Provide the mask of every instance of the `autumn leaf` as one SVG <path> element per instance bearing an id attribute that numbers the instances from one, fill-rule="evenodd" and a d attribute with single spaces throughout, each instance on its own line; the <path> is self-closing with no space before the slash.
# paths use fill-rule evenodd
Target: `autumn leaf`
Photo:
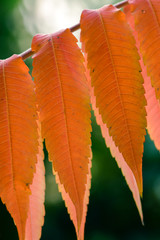
<path id="1" fill-rule="evenodd" d="M 152 87 L 150 78 L 151 77 L 147 76 L 147 72 L 144 65 L 143 69 L 142 74 L 144 78 L 144 86 L 146 93 L 145 95 L 147 100 L 147 104 L 146 108 L 147 114 L 147 127 L 150 137 L 154 142 L 156 147 L 160 152 L 160 104 L 158 99 L 156 98 L 155 89 Z M 141 67 L 142 65 L 144 63 L 141 63 Z"/>
<path id="2" fill-rule="evenodd" d="M 43 148 L 42 140 L 41 135 L 41 126 L 39 121 L 37 120 L 39 139 L 38 137 L 39 146 L 39 150 L 37 156 L 36 171 L 34 174 L 32 185 L 30 186 L 31 192 L 32 193 L 29 198 L 29 206 L 27 222 L 26 223 L 25 240 L 36 240 L 40 239 L 41 235 L 41 228 L 44 223 L 44 219 L 45 211 L 44 207 L 45 193 L 45 172 L 43 160 L 44 159 Z"/>
<path id="3" fill-rule="evenodd" d="M 84 240 L 84 230 L 89 199 L 89 192 L 91 181 L 91 140 L 90 101 L 93 108 L 97 122 L 100 126 L 105 141 L 122 172 L 131 191 L 143 224 L 143 216 L 140 197 L 143 188 L 142 177 L 142 165 L 143 145 L 146 127 L 158 150 L 160 150 L 160 129 L 159 125 L 160 113 L 160 65 L 159 61 L 160 55 L 159 45 L 160 31 L 159 0 L 128 0 L 129 4 L 125 1 L 115 5 L 120 7 L 127 5 L 122 12 L 113 6 L 109 5 L 97 10 L 83 10 L 80 23 L 68 29 L 60 31 L 54 34 L 39 34 L 34 37 L 32 43 L 32 48 L 18 56 L 14 54 L 10 59 L 0 60 L 0 168 L 0 197 L 10 213 L 17 227 L 19 240 L 40 240 L 45 211 L 44 207 L 45 183 L 42 140 L 45 139 L 46 146 L 49 153 L 49 158 L 52 163 L 56 181 L 76 230 L 77 240 Z M 34 83 L 23 60 L 32 55 L 33 53 L 33 71 Z M 71 32 L 77 30 L 80 25 L 81 29 L 82 52 L 77 44 L 77 40 Z"/>
<path id="4" fill-rule="evenodd" d="M 160 41 L 160 17 L 159 13 L 160 7 L 160 1 L 156 0 L 132 0 L 130 1 L 129 1 L 131 9 L 135 22 L 135 30 L 137 31 L 140 44 L 140 51 L 143 57 L 144 64 L 145 64 L 147 69 L 147 73 L 151 78 L 152 85 L 155 89 L 157 98 L 160 99 L 160 60 L 159 62 L 160 55 L 160 51 L 159 47 Z"/>
<path id="5" fill-rule="evenodd" d="M 150 76 L 147 75 L 147 72 L 146 67 L 143 62 L 143 58 L 139 49 L 139 55 L 141 56 L 140 63 L 142 70 L 142 75 L 144 79 L 144 84 L 145 94 L 147 102 L 146 110 L 147 114 L 147 129 L 149 134 L 151 138 L 154 142 L 157 149 L 160 150 L 160 105 L 159 101 L 156 97 L 155 89 L 153 88 L 151 84 L 151 80 Z M 130 7 L 129 5 L 124 8 L 124 9 L 127 19 L 132 29 L 136 43 L 137 48 L 140 49 L 140 43 L 138 39 L 138 34 L 135 30 L 134 18 L 130 11 Z"/>
<path id="6" fill-rule="evenodd" d="M 90 70 L 91 80 L 91 84 L 94 89 L 94 94 L 96 98 L 96 107 L 100 115 L 101 115 L 103 124 L 108 128 L 109 134 L 118 148 L 124 159 L 134 175 L 137 183 L 140 194 L 142 195 L 142 160 L 144 136 L 145 136 L 146 118 L 145 106 L 146 102 L 144 95 L 143 79 L 140 73 L 141 69 L 138 61 L 139 57 L 132 34 L 126 20 L 124 13 L 110 5 L 97 10 L 83 10 L 81 18 L 81 39 L 85 46 L 85 50 L 88 57 L 88 66 Z"/>
<path id="7" fill-rule="evenodd" d="M 29 187 L 32 182 L 35 165 L 37 160 L 38 146 L 37 135 L 36 110 L 35 101 L 34 84 L 28 72 L 28 68 L 19 56 L 14 55 L 10 58 L 5 60 L 0 60 L 0 132 L 0 196 L 14 220 L 18 230 L 19 239 L 23 240 L 25 237 L 25 228 L 29 204 L 29 196 L 31 192 Z"/>
<path id="8" fill-rule="evenodd" d="M 107 126 L 103 123 L 101 115 L 100 115 L 97 107 L 96 106 L 96 98 L 94 95 L 94 89 L 91 85 L 91 81 L 90 72 L 88 68 L 87 67 L 87 57 L 85 52 L 85 59 L 86 75 L 88 82 L 90 90 L 90 96 L 93 110 L 96 117 L 97 124 L 99 125 L 101 129 L 102 135 L 104 137 L 106 145 L 110 150 L 112 155 L 116 160 L 118 165 L 122 172 L 131 191 L 138 210 L 139 212 L 142 223 L 143 223 L 143 216 L 141 203 L 140 196 L 136 180 L 133 173 L 125 161 L 122 155 L 119 151 L 118 147 L 116 147 L 114 142 L 109 134 L 109 132 Z M 82 47 L 82 48 L 84 52 L 84 47 Z"/>
<path id="9" fill-rule="evenodd" d="M 72 34 L 69 29 L 50 35 L 37 35 L 33 38 L 32 47 L 32 51 L 38 52 L 33 56 L 33 76 L 35 80 L 37 97 L 39 106 L 40 116 L 40 120 L 42 124 L 42 137 L 45 138 L 46 146 L 49 153 L 49 158 L 53 165 L 53 171 L 56 175 L 56 179 L 59 185 L 59 189 L 61 192 L 71 218 L 75 226 L 77 237 L 80 240 L 84 239 L 84 227 L 86 215 L 89 192 L 90 184 L 90 165 L 91 151 L 90 147 L 91 143 L 90 138 L 91 127 L 90 120 L 90 104 L 87 82 L 84 73 L 83 56 L 76 43 L 76 39 Z"/>

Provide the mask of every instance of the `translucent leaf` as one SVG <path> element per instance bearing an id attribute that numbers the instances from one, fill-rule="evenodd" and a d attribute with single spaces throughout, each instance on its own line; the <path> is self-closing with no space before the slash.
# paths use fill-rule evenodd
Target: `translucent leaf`
<path id="1" fill-rule="evenodd" d="M 28 68 L 27 67 L 19 56 L 15 55 L 8 59 L 0 61 L 0 196 L 3 203 L 5 203 L 8 210 L 13 218 L 18 230 L 19 239 L 24 239 L 25 235 L 25 228 L 29 204 L 29 196 L 31 192 L 29 187 L 32 182 L 35 165 L 37 160 L 38 146 L 37 138 L 38 138 L 36 118 L 36 112 L 34 88 L 34 84 L 28 72 Z"/>
<path id="2" fill-rule="evenodd" d="M 77 238 L 82 240 L 84 236 L 84 227 L 86 215 L 90 183 L 90 166 L 91 150 L 90 131 L 91 133 L 89 96 L 87 82 L 84 73 L 83 56 L 76 43 L 76 39 L 72 34 L 69 29 L 50 35 L 37 35 L 33 38 L 32 47 L 32 51 L 39 51 L 34 55 L 33 66 L 33 75 L 35 79 L 37 97 L 39 105 L 40 117 L 42 125 L 42 137 L 45 138 L 46 146 L 49 153 L 49 158 L 53 163 L 53 171 L 56 175 L 56 179 L 57 181 L 64 200 L 76 229 Z"/>
<path id="3" fill-rule="evenodd" d="M 88 66 L 90 70 L 91 80 L 91 84 L 94 89 L 94 94 L 96 98 L 96 106 L 102 118 L 103 124 L 105 124 L 109 130 L 109 134 L 112 138 L 130 169 L 133 173 L 137 182 L 140 194 L 142 194 L 142 162 L 143 146 L 146 123 L 146 114 L 145 107 L 146 101 L 144 96 L 143 79 L 140 73 L 141 69 L 139 63 L 139 56 L 135 46 L 135 42 L 123 12 L 110 5 L 97 10 L 84 10 L 81 17 L 81 39 L 85 46 L 85 50 L 88 57 Z"/>

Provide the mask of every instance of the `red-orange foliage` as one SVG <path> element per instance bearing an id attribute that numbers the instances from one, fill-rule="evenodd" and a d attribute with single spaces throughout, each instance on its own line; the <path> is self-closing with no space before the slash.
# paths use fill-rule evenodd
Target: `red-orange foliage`
<path id="1" fill-rule="evenodd" d="M 101 128 L 106 144 L 110 149 L 124 175 L 135 200 L 142 222 L 143 218 L 140 199 L 142 195 L 142 165 L 143 145 L 146 126 L 158 149 L 160 149 L 159 128 L 157 121 L 160 115 L 159 94 L 160 82 L 159 49 L 158 45 L 160 41 L 159 0 L 130 0 L 128 5 L 124 12 L 110 5 L 97 10 L 83 10 L 80 23 L 83 51 L 78 47 L 76 39 L 68 28 L 54 34 L 46 35 L 37 35 L 33 38 L 32 49 L 27 56 L 33 53 L 33 71 L 34 83 L 32 80 L 27 67 L 20 56 L 15 55 L 8 59 L 0 61 L 0 192 L 0 196 L 14 220 L 21 240 L 40 239 L 44 213 L 44 188 L 45 190 L 42 142 L 45 139 L 50 161 L 52 161 L 53 169 L 61 193 L 76 230 L 78 240 L 84 240 L 84 230 L 89 194 L 91 174 L 91 139 L 90 102 L 91 102 L 97 121 Z M 80 27 L 77 25 L 72 31 Z"/>

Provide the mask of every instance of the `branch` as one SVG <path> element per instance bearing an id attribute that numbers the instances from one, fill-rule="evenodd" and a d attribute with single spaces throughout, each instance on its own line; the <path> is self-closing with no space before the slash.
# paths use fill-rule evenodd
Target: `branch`
<path id="1" fill-rule="evenodd" d="M 34 54 L 34 50 L 33 52 L 31 48 L 25 51 L 18 55 L 21 56 L 23 60 L 25 60 Z M 124 0 L 124 1 L 118 3 L 114 5 L 116 8 L 121 8 L 128 4 L 128 0 Z M 77 24 L 69 28 L 71 32 L 73 32 L 79 29 L 80 29 L 80 23 Z"/>
<path id="2" fill-rule="evenodd" d="M 116 8 L 121 8 L 127 5 L 128 4 L 129 4 L 128 0 L 124 0 L 124 1 L 118 3 L 114 5 Z"/>
<path id="3" fill-rule="evenodd" d="M 34 54 L 34 50 L 33 52 L 31 48 L 25 51 L 18 55 L 21 56 L 23 60 L 27 59 L 28 58 Z"/>

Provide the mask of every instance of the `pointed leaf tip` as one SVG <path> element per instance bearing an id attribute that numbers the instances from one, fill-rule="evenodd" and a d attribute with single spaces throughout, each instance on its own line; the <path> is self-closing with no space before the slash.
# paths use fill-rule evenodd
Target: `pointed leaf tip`
<path id="1" fill-rule="evenodd" d="M 30 187 L 32 193 L 29 198 L 29 208 L 27 221 L 26 223 L 25 240 L 36 240 L 40 239 L 41 235 L 41 229 L 44 222 L 45 208 L 44 210 L 45 190 L 45 171 L 43 159 L 44 159 L 43 148 L 42 140 L 41 135 L 41 126 L 39 120 L 37 120 L 38 130 L 38 136 L 39 150 L 37 156 L 36 171 L 34 175 L 33 181 Z"/>
<path id="2" fill-rule="evenodd" d="M 90 134 L 91 130 L 89 96 L 87 82 L 84 73 L 83 56 L 79 48 L 76 43 L 77 41 L 69 29 L 50 35 L 39 35 L 34 37 L 32 46 L 37 53 L 33 56 L 33 76 L 35 80 L 37 97 L 39 104 L 40 118 L 42 125 L 42 137 L 45 138 L 46 146 L 49 153 L 49 158 L 53 163 L 53 169 L 61 192 L 69 213 L 74 224 L 78 239 L 80 235 L 83 240 L 85 218 L 87 210 L 87 205 L 89 194 L 89 188 L 90 184 L 87 184 L 87 180 L 90 173 L 89 169 L 91 154 L 91 145 Z"/>
<path id="3" fill-rule="evenodd" d="M 25 228 L 29 205 L 29 196 L 31 192 L 29 187 L 32 182 L 36 161 L 36 155 L 38 151 L 36 113 L 34 84 L 28 72 L 28 68 L 19 56 L 15 55 L 8 59 L 0 61 L 0 117 L 1 121 L 0 122 L 0 197 L 5 204 L 13 219 L 17 228 L 20 240 L 24 240 L 25 234 Z"/>
<path id="4" fill-rule="evenodd" d="M 105 141 L 107 147 L 109 147 L 112 155 L 116 160 L 119 167 L 120 169 L 121 167 L 122 172 L 131 191 L 141 219 L 142 225 L 143 223 L 143 215 L 140 197 L 140 195 L 137 183 L 135 177 L 133 173 L 127 164 L 122 155 L 119 151 L 118 147 L 116 146 L 112 138 L 109 134 L 108 128 L 107 128 L 106 124 L 103 123 L 102 118 L 97 107 L 96 106 L 96 98 L 94 95 L 94 89 L 95 88 L 91 87 L 91 80 L 89 71 L 87 68 L 87 56 L 85 52 L 85 58 L 86 74 L 87 78 L 90 88 L 90 92 L 92 107 L 93 108 L 97 123 L 100 127 L 102 132 L 102 136 L 104 137 Z M 84 50 L 84 46 L 82 46 L 83 52 Z"/>

